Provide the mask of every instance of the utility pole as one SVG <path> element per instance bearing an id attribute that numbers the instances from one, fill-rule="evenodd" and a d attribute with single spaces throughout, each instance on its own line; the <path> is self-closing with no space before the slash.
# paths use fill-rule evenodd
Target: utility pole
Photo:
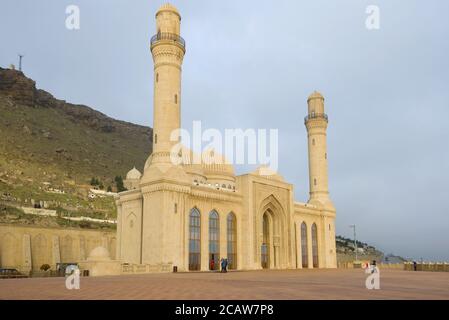
<path id="1" fill-rule="evenodd" d="M 18 53 L 19 59 L 19 71 L 22 71 L 22 59 L 24 56 L 25 55 L 19 54 Z"/>
<path id="2" fill-rule="evenodd" d="M 358 261 L 357 245 L 356 236 L 356 225 L 354 224 L 355 225 L 351 225 L 348 227 L 353 228 L 354 234 L 354 240 L 355 256 L 355 261 Z"/>

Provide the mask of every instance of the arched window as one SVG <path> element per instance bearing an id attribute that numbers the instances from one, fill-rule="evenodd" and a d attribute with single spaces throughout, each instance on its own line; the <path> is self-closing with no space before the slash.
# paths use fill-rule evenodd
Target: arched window
<path id="1" fill-rule="evenodd" d="M 265 213 L 263 217 L 263 242 L 261 248 L 261 260 L 262 268 L 269 268 L 270 251 L 269 234 L 269 223 L 267 214 Z"/>
<path id="2" fill-rule="evenodd" d="M 318 242 L 317 227 L 315 223 L 312 226 L 312 250 L 313 262 L 313 266 L 314 268 L 318 268 L 319 267 L 318 256 Z"/>
<path id="3" fill-rule="evenodd" d="M 237 267 L 237 236 L 236 219 L 235 215 L 232 212 L 228 214 L 227 219 L 227 256 L 229 269 L 236 269 Z"/>
<path id="4" fill-rule="evenodd" d="M 219 217 L 217 212 L 214 210 L 209 213 L 209 270 L 218 270 L 220 262 L 219 251 Z"/>
<path id="5" fill-rule="evenodd" d="M 197 208 L 193 208 L 190 212 L 189 219 L 189 270 L 200 270 L 201 260 L 201 249 L 200 245 L 201 235 L 201 228 L 200 213 Z"/>
<path id="6" fill-rule="evenodd" d="M 307 226 L 305 222 L 304 221 L 301 225 L 301 246 L 302 262 L 302 266 L 303 268 L 307 268 L 308 266 L 308 252 L 307 233 Z"/>

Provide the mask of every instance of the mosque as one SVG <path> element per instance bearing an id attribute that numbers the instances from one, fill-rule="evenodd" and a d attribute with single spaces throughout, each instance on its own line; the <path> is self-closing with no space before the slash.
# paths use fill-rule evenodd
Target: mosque
<path id="1" fill-rule="evenodd" d="M 120 193 L 116 198 L 118 213 L 116 258 L 126 264 L 151 265 L 154 270 L 175 268 L 179 271 L 205 271 L 217 269 L 221 258 L 227 258 L 231 269 L 241 270 L 272 269 L 336 268 L 335 220 L 336 212 L 328 191 L 328 175 L 326 134 L 328 119 L 324 109 L 324 97 L 316 91 L 307 98 L 308 111 L 305 121 L 308 137 L 309 181 L 310 198 L 306 204 L 294 200 L 294 186 L 283 179 L 279 174 L 260 169 L 250 173 L 236 176 L 233 167 L 219 155 L 214 155 L 215 161 L 204 163 L 183 162 L 179 165 L 173 162 L 173 147 L 180 141 L 171 141 L 170 136 L 173 131 L 181 127 L 181 74 L 186 45 L 180 34 L 181 15 L 171 4 L 165 4 L 156 13 L 156 34 L 152 37 L 150 47 L 154 63 L 153 150 L 146 163 L 142 174 L 134 168 L 126 176 L 125 185 L 128 190 Z M 178 156 L 192 155 L 192 151 L 184 150 Z"/>

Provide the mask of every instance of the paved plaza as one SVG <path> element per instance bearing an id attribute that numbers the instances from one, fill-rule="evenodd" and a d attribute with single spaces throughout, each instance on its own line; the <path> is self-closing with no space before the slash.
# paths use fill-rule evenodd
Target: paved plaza
<path id="1" fill-rule="evenodd" d="M 365 285 L 366 276 L 363 269 L 332 269 L 328 270 L 248 271 L 223 273 L 192 273 L 132 275 L 111 277 L 91 277 L 81 278 L 80 290 L 66 290 L 64 278 L 40 278 L 0 280 L 0 299 L 147 299 L 300 299 L 449 299 L 449 273 L 441 272 L 418 272 L 394 270 L 381 270 L 380 290 L 366 290 Z"/>

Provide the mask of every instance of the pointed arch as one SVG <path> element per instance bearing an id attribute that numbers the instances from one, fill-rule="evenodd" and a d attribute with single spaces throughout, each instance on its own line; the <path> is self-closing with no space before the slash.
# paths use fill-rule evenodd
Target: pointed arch
<path id="1" fill-rule="evenodd" d="M 134 228 L 137 218 L 137 216 L 132 212 L 128 214 L 126 218 L 126 225 L 130 228 Z"/>
<path id="2" fill-rule="evenodd" d="M 302 267 L 304 268 L 308 268 L 308 250 L 307 231 L 307 226 L 305 222 L 302 222 L 301 225 L 301 249 L 302 263 Z"/>
<path id="3" fill-rule="evenodd" d="M 289 230 L 287 226 L 287 217 L 286 212 L 280 201 L 272 193 L 259 203 L 259 214 L 256 221 L 256 227 L 257 233 L 262 235 L 259 241 L 257 250 L 261 265 L 264 268 L 280 268 L 286 266 L 288 263 L 288 250 L 291 243 L 289 237 Z"/>
<path id="4" fill-rule="evenodd" d="M 200 270 L 201 266 L 201 215 L 199 210 L 195 207 L 190 210 L 189 217 L 189 270 L 193 271 L 196 270 Z"/>
<path id="5" fill-rule="evenodd" d="M 318 268 L 319 266 L 319 262 L 318 243 L 318 232 L 316 223 L 313 223 L 312 226 L 311 230 L 312 244 L 312 248 L 313 266 L 314 268 Z"/>
<path id="6" fill-rule="evenodd" d="M 233 212 L 229 212 L 227 218 L 227 256 L 229 269 L 237 269 L 237 220 L 235 215 Z"/>
<path id="7" fill-rule="evenodd" d="M 218 212 L 214 208 L 209 214 L 209 270 L 219 270 L 220 254 L 220 225 L 219 216 Z"/>
<path id="8" fill-rule="evenodd" d="M 269 209 L 273 212 L 277 212 L 281 214 L 282 216 L 286 215 L 283 207 L 279 200 L 272 194 L 271 194 L 262 201 L 261 203 L 259 212 L 263 213 Z"/>

